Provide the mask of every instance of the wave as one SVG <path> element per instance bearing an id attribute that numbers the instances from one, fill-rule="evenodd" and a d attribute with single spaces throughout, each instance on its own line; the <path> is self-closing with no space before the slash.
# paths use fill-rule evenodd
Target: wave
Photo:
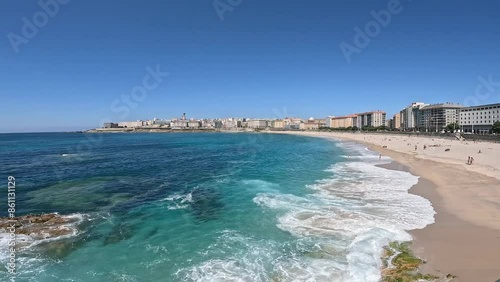
<path id="1" fill-rule="evenodd" d="M 407 230 L 420 229 L 434 222 L 434 210 L 427 199 L 408 193 L 409 189 L 418 182 L 418 178 L 407 172 L 388 170 L 375 165 L 384 161 L 373 158 L 374 152 L 363 152 L 357 161 L 336 163 L 326 170 L 333 174 L 330 178 L 320 180 L 308 187 L 315 193 L 302 196 L 277 193 L 260 193 L 252 200 L 258 205 L 264 208 L 273 209 L 279 213 L 277 226 L 299 238 L 313 238 L 322 242 L 331 248 L 337 254 L 343 254 L 334 260 L 339 263 L 334 269 L 322 259 L 307 259 L 293 269 L 300 269 L 301 276 L 286 276 L 288 281 L 310 279 L 317 280 L 328 279 L 338 281 L 376 281 L 380 280 L 381 256 L 383 247 L 392 241 L 406 241 L 412 239 Z M 350 145 L 347 149 L 360 153 L 364 149 Z"/>
<path id="2" fill-rule="evenodd" d="M 180 193 L 173 194 L 159 201 L 164 201 L 168 202 L 167 208 L 168 210 L 187 209 L 193 201 L 192 190 L 191 192 L 183 194 L 178 194 Z"/>
<path id="3" fill-rule="evenodd" d="M 210 259 L 189 267 L 179 269 L 175 274 L 179 280 L 184 281 L 252 281 L 259 282 L 270 281 L 270 268 L 278 254 L 277 243 L 271 240 L 258 239 L 233 230 L 223 230 L 219 235 L 216 242 L 209 246 L 205 255 L 212 255 L 217 258 Z"/>

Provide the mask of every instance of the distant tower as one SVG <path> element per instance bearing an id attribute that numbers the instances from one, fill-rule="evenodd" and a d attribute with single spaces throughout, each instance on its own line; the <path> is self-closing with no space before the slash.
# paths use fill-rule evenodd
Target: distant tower
<path id="1" fill-rule="evenodd" d="M 186 113 L 183 113 L 182 118 L 182 120 L 186 120 Z"/>

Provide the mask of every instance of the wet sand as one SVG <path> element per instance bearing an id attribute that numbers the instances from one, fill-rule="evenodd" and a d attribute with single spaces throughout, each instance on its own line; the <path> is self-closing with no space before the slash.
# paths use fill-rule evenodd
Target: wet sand
<path id="1" fill-rule="evenodd" d="M 429 225 L 423 229 L 410 231 L 414 239 L 412 247 L 416 255 L 427 261 L 421 268 L 422 272 L 434 274 L 443 277 L 449 274 L 458 276 L 453 281 L 497 281 L 500 277 L 500 231 L 476 225 L 461 219 L 446 210 L 442 198 L 437 191 L 437 186 L 427 178 L 421 177 L 417 185 L 410 189 L 410 193 L 422 196 L 430 200 L 436 212 L 434 224 Z M 398 163 L 394 162 L 383 167 L 391 169 L 408 171 L 415 175 L 415 171 Z"/>

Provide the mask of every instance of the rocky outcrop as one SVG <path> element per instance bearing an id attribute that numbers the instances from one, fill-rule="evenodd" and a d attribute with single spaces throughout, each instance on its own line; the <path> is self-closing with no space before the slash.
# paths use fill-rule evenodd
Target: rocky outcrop
<path id="1" fill-rule="evenodd" d="M 59 238 L 71 236 L 77 234 L 77 229 L 76 225 L 81 221 L 81 216 L 71 215 L 63 216 L 56 213 L 52 213 L 48 214 L 26 215 L 13 218 L 0 218 L 0 234 L 5 235 L 11 232 L 13 226 L 15 227 L 16 241 L 17 246 L 29 245 L 35 242 L 42 240 Z"/>

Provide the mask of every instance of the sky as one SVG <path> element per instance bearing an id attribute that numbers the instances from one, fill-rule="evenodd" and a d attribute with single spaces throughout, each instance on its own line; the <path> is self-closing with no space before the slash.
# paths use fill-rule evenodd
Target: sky
<path id="1" fill-rule="evenodd" d="M 389 117 L 415 100 L 429 103 L 452 102 L 471 105 L 500 102 L 500 1 L 366 0 L 362 1 L 304 0 L 134 0 L 46 0 L 36 1 L 2 0 L 0 6 L 0 132 L 20 132 L 82 130 L 101 126 L 102 121 L 115 121 L 178 117 L 185 113 L 191 118 L 240 117 L 282 118 L 286 117 L 321 118 L 375 110 L 385 110 Z"/>

